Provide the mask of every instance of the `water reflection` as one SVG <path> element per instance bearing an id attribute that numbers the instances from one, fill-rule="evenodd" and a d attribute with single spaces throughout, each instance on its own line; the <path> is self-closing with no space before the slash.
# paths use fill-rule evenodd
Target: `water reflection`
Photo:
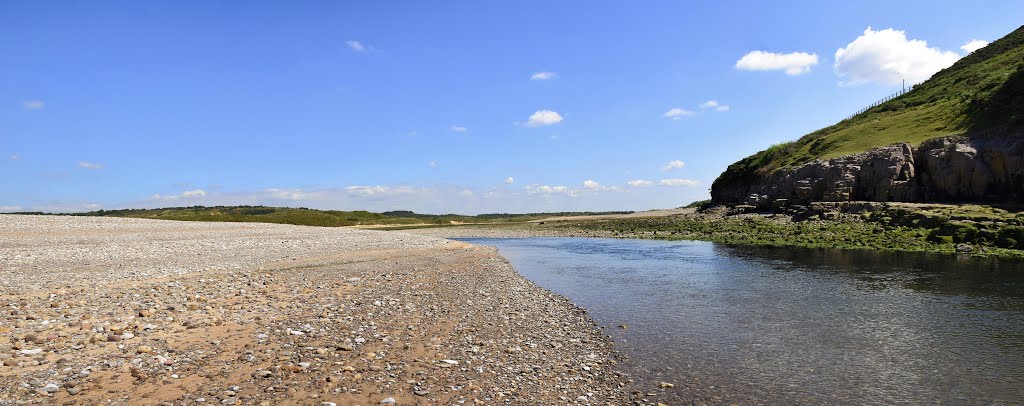
<path id="1" fill-rule="evenodd" d="M 592 316 L 604 325 L 630 324 L 629 330 L 609 328 L 642 390 L 656 392 L 658 400 L 673 402 L 765 404 L 792 403 L 1023 403 L 1024 393 L 1024 265 L 1018 261 L 877 252 L 739 247 L 700 242 L 672 242 L 606 239 L 534 238 L 526 239 L 467 239 L 474 243 L 497 246 L 525 276 L 589 309 Z M 673 382 L 676 388 L 666 391 L 655 388 L 660 381 Z"/>

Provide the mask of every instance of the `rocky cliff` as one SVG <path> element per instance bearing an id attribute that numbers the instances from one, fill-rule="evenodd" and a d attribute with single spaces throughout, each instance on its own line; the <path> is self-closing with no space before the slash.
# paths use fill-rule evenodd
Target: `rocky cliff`
<path id="1" fill-rule="evenodd" d="M 876 149 L 867 152 L 821 161 L 816 161 L 794 168 L 783 168 L 755 179 L 733 179 L 716 181 L 711 188 L 712 199 L 718 204 L 748 204 L 763 209 L 783 207 L 794 204 L 805 204 L 813 201 L 980 202 L 1024 202 L 1024 135 L 1009 137 L 968 137 L 958 136 L 937 138 L 922 142 L 916 149 L 906 142 Z"/>

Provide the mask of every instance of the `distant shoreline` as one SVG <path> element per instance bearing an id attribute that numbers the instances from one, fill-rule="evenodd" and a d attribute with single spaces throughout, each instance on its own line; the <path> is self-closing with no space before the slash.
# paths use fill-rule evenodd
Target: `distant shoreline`
<path id="1" fill-rule="evenodd" d="M 1024 226 L 1024 214 L 988 206 L 970 205 L 853 202 L 813 204 L 801 212 L 744 212 L 742 208 L 716 207 L 701 211 L 690 209 L 609 216 L 582 216 L 518 223 L 455 227 L 425 228 L 405 230 L 410 233 L 442 237 L 526 237 L 543 236 L 629 238 L 671 240 L 697 240 L 742 245 L 818 248 L 969 255 L 1009 258 L 1024 258 Z"/>

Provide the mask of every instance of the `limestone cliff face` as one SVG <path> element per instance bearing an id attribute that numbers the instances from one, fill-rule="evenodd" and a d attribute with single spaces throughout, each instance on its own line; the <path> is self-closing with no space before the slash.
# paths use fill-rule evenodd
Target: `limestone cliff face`
<path id="1" fill-rule="evenodd" d="M 767 208 L 808 203 L 814 201 L 897 201 L 902 202 L 949 201 L 1024 202 L 1024 137 L 970 138 L 957 136 L 939 138 L 925 141 L 916 149 L 906 143 L 876 149 L 863 153 L 809 163 L 799 167 L 780 169 L 754 182 L 714 183 L 711 193 L 714 202 L 725 204 L 746 204 Z"/>

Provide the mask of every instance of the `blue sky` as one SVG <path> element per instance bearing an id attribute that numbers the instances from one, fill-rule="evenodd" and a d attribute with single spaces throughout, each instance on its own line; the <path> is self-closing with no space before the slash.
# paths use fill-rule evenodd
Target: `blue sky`
<path id="1" fill-rule="evenodd" d="M 728 164 L 766 147 L 828 125 L 899 88 L 899 77 L 918 82 L 972 50 L 971 40 L 992 41 L 1020 26 L 1024 1 L 992 1 L 973 8 L 962 2 L 893 1 L 823 2 L 503 2 L 219 2 L 6 1 L 0 4 L 0 210 L 78 211 L 105 208 L 230 204 L 261 204 L 323 208 L 466 213 L 652 209 L 674 207 L 707 197 L 709 185 Z"/>

